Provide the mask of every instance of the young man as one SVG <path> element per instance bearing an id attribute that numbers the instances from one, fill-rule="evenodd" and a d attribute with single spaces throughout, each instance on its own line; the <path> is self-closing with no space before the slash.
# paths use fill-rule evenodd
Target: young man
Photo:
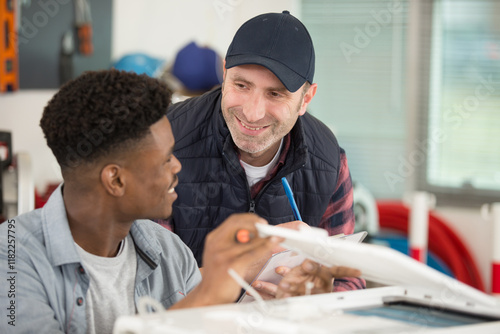
<path id="1" fill-rule="evenodd" d="M 292 188 L 303 220 L 307 224 L 324 228 L 331 234 L 352 234 L 354 227 L 352 185 L 345 153 L 330 130 L 320 121 L 305 112 L 318 87 L 313 81 L 315 58 L 313 43 L 305 26 L 288 12 L 261 14 L 244 23 L 236 33 L 226 55 L 222 87 L 195 98 L 171 106 L 167 114 L 177 141 L 174 152 L 185 167 L 180 174 L 180 182 L 177 189 L 180 198 L 174 203 L 173 219 L 162 223 L 181 237 L 194 253 L 199 265 L 205 265 L 202 261 L 203 247 L 206 235 L 234 212 L 255 212 L 271 224 L 289 226 L 297 223 L 281 182 L 281 177 L 286 177 Z M 356 279 L 336 279 L 336 291 L 364 288 L 364 281 Z"/>
<path id="2" fill-rule="evenodd" d="M 230 267 L 241 275 L 255 256 L 268 256 L 279 240 L 256 238 L 245 244 L 236 243 L 234 237 L 238 230 L 246 229 L 257 235 L 254 223 L 266 223 L 263 219 L 251 214 L 233 215 L 207 237 L 204 274 L 202 278 L 191 252 L 176 235 L 144 218 L 156 218 L 170 216 L 177 195 L 175 190 L 181 165 L 173 154 L 174 138 L 165 113 L 170 101 L 170 94 L 164 85 L 146 76 L 112 70 L 87 73 L 62 87 L 45 108 L 40 124 L 50 147 L 61 167 L 64 182 L 52 195 L 43 208 L 19 216 L 0 224 L 0 262 L 2 266 L 0 304 L 3 310 L 0 333 L 111 333 L 117 316 L 134 314 L 138 300 L 143 296 L 150 296 L 171 309 L 233 302 L 239 296 L 240 288 L 227 272 Z M 332 274 L 316 268 L 315 273 L 328 282 Z M 287 292 L 285 288 L 283 295 L 292 295 L 296 288 Z"/>

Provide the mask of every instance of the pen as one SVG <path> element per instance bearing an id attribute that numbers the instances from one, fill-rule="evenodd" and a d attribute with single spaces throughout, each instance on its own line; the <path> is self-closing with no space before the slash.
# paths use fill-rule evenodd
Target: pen
<path id="1" fill-rule="evenodd" d="M 301 215 L 300 214 L 296 203 L 294 199 L 292 191 L 288 182 L 286 178 L 284 176 L 281 180 L 286 194 L 290 203 L 296 220 L 302 221 Z"/>

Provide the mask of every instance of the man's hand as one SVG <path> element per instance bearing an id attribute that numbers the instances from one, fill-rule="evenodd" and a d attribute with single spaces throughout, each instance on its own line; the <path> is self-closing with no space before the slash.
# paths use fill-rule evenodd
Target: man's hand
<path id="1" fill-rule="evenodd" d="M 268 299 L 281 298 L 292 296 L 303 295 L 306 293 L 306 282 L 311 282 L 314 284 L 309 293 L 313 294 L 331 292 L 333 289 L 333 282 L 334 278 L 351 277 L 356 277 L 362 274 L 359 270 L 345 267 L 332 267 L 330 268 L 322 266 L 310 260 L 305 260 L 301 265 L 292 269 L 282 266 L 276 268 L 276 273 L 284 277 L 278 286 L 272 283 L 261 281 L 255 281 L 252 285 L 259 293 L 263 299 L 268 300 Z"/>
<path id="2" fill-rule="evenodd" d="M 250 284 L 256 276 L 260 271 L 269 258 L 269 256 L 261 258 L 255 258 L 255 261 L 248 266 L 247 271 L 243 277 Z M 276 225 L 277 226 L 286 228 L 291 229 L 298 230 L 302 227 L 310 228 L 310 226 L 305 223 L 301 221 L 293 221 L 289 222 Z M 274 247 L 271 254 L 282 252 L 286 249 L 278 245 Z M 269 283 L 263 282 L 266 284 L 271 284 Z M 264 298 L 267 296 L 263 296 Z"/>
<path id="3" fill-rule="evenodd" d="M 362 275 L 359 270 L 351 268 L 338 266 L 336 267 L 326 267 L 310 260 L 305 260 L 301 265 L 289 270 L 285 269 L 284 277 L 279 283 L 275 294 L 276 298 L 282 298 L 307 294 L 315 294 L 332 292 L 333 288 L 333 282 L 334 278 L 351 277 L 356 277 Z"/>
<path id="4" fill-rule="evenodd" d="M 267 258 L 272 254 L 272 250 L 283 240 L 277 237 L 259 238 L 255 223 L 268 224 L 265 220 L 254 214 L 233 214 L 217 228 L 207 235 L 203 257 L 203 275 L 201 283 L 184 299 L 175 305 L 171 309 L 187 307 L 193 307 L 211 305 L 234 302 L 240 294 L 241 288 L 228 273 L 228 269 L 232 269 L 241 276 L 245 274 L 248 266 L 253 263 L 256 259 Z M 248 243 L 238 243 L 235 238 L 237 231 L 242 229 L 247 229 L 252 237 Z"/>

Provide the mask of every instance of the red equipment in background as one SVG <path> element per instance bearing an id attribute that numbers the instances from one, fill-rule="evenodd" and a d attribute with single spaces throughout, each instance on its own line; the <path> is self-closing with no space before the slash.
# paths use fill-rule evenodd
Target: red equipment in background
<path id="1" fill-rule="evenodd" d="M 447 264 L 454 274 L 456 279 L 481 291 L 485 291 L 484 283 L 473 259 L 463 242 L 451 228 L 440 218 L 433 213 L 429 212 L 429 239 L 428 246 L 430 250 Z M 398 201 L 379 201 L 377 204 L 379 215 L 379 223 L 381 228 L 392 229 L 408 234 L 409 209 L 402 203 Z"/>

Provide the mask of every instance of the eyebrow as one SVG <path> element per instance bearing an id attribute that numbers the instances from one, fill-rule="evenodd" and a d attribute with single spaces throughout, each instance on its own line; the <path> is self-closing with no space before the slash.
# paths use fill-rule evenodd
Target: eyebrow
<path id="1" fill-rule="evenodd" d="M 269 88 L 269 90 L 274 91 L 276 91 L 284 93 L 288 93 L 289 92 L 284 86 L 281 86 L 277 87 L 273 87 Z"/>
<path id="2" fill-rule="evenodd" d="M 251 87 L 254 87 L 255 85 L 254 83 L 249 81 L 241 76 L 237 74 L 235 74 L 231 79 L 234 81 L 240 81 Z"/>
<path id="3" fill-rule="evenodd" d="M 249 81 L 241 76 L 237 74 L 235 74 L 231 79 L 234 81 L 240 81 L 246 84 L 247 86 L 254 87 L 255 85 L 253 82 Z M 285 86 L 279 86 L 275 87 L 270 87 L 266 88 L 266 90 L 271 91 L 275 91 L 285 93 L 289 92 L 288 91 Z"/>

